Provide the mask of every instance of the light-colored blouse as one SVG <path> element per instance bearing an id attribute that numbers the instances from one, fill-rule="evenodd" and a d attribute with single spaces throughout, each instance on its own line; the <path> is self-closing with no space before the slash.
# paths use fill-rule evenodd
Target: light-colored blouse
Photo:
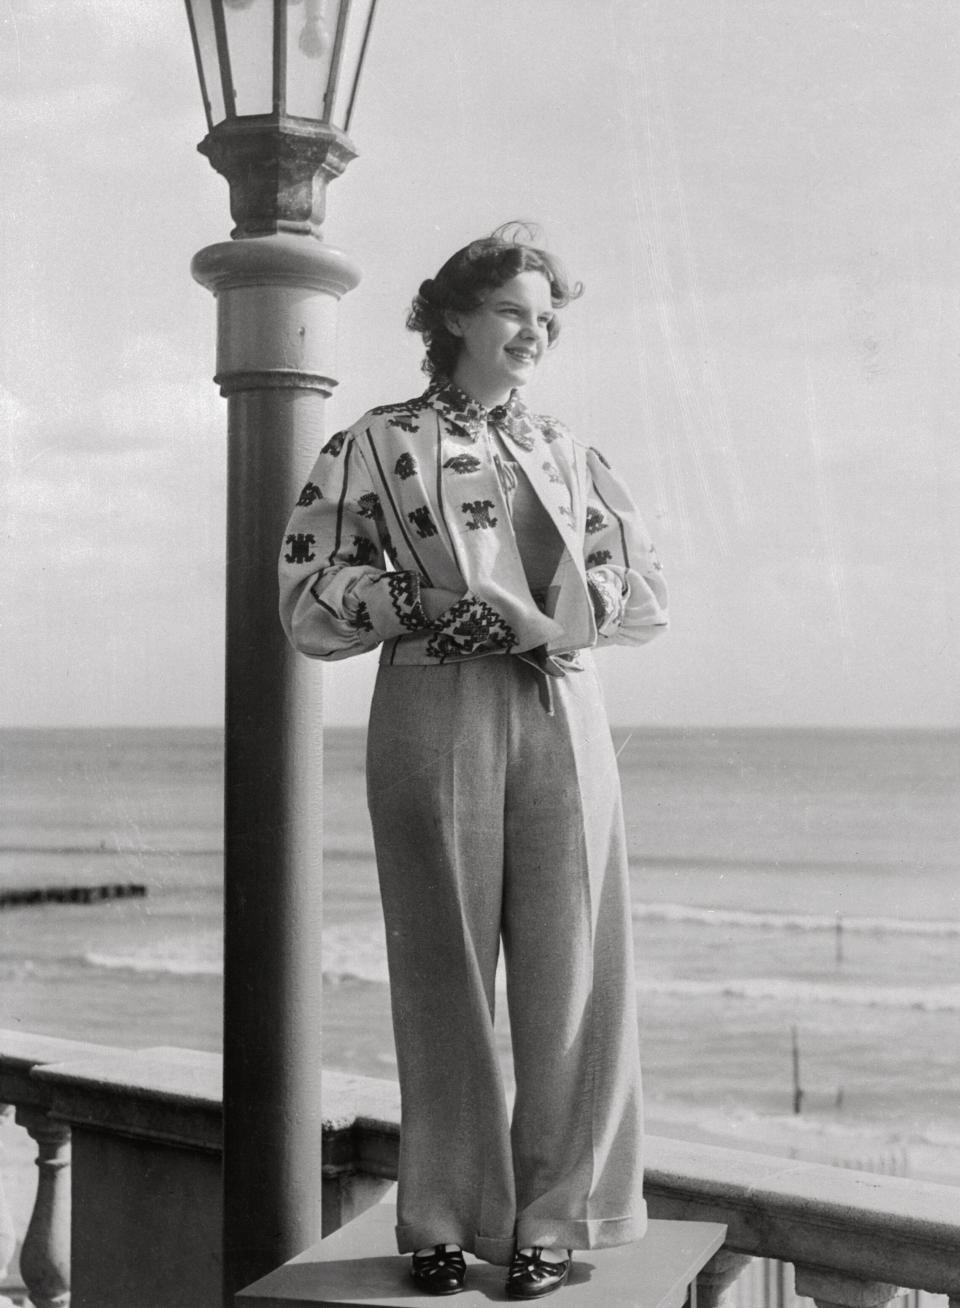
<path id="1" fill-rule="evenodd" d="M 435 384 L 417 399 L 373 409 L 347 430 L 334 434 L 321 451 L 288 524 L 279 561 L 281 619 L 293 647 L 312 657 L 335 661 L 382 645 L 382 663 L 428 664 L 478 656 L 539 650 L 555 656 L 606 643 L 644 644 L 666 627 L 666 591 L 655 550 L 630 496 L 601 454 L 575 440 L 560 422 L 529 412 L 515 391 L 507 405 L 488 410 L 449 383 Z M 534 499 L 518 513 L 507 470 L 512 462 Z M 553 533 L 537 548 L 528 538 Z"/>

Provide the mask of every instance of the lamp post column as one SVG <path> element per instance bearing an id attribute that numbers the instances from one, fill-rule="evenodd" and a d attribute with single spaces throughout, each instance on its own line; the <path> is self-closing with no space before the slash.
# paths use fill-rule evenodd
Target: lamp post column
<path id="1" fill-rule="evenodd" d="M 324 403 L 333 386 L 337 301 L 359 281 L 359 270 L 347 256 L 311 236 L 279 233 L 218 243 L 196 254 L 191 272 L 218 300 L 217 382 L 228 401 L 228 476 L 226 610 L 224 1086 L 224 1300 L 319 1238 L 322 1158 L 321 1074 L 322 738 L 320 669 L 289 649 L 277 615 L 276 561 L 287 517 L 322 441 Z"/>

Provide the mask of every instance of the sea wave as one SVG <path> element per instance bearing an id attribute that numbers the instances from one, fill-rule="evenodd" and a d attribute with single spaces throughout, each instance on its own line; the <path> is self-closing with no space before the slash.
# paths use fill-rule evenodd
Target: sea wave
<path id="1" fill-rule="evenodd" d="M 148 976 L 166 975 L 184 977 L 217 976 L 223 972 L 223 938 L 220 928 L 196 929 L 179 931 L 171 930 L 169 922 L 163 937 L 136 944 L 126 941 L 114 948 L 109 947 L 90 950 L 82 955 L 82 964 L 90 968 L 131 972 Z"/>
<path id="2" fill-rule="evenodd" d="M 747 977 L 700 979 L 641 977 L 637 983 L 640 994 L 666 997 L 712 999 L 783 1005 L 821 1005 L 935 1012 L 960 1012 L 960 984 L 920 987 L 888 987 L 839 982 L 817 982 L 793 978 Z M 212 934 L 172 939 L 137 950 L 89 952 L 82 958 L 86 966 L 146 974 L 167 974 L 179 976 L 209 976 L 222 974 L 222 956 L 219 936 Z M 329 985 L 357 984 L 388 985 L 388 973 L 382 926 L 368 923 L 328 927 L 323 934 L 323 977 Z M 496 981 L 501 992 L 505 987 L 502 964 Z"/>
<path id="3" fill-rule="evenodd" d="M 793 913 L 785 912 L 723 909 L 672 903 L 641 903 L 633 905 L 633 916 L 636 921 L 683 923 L 714 927 L 719 926 L 803 932 L 841 931 L 856 934 L 881 935 L 886 934 L 938 938 L 960 937 L 960 920 L 920 919 Z"/>
<path id="4" fill-rule="evenodd" d="M 181 955 L 160 951 L 143 950 L 124 953 L 89 952 L 83 955 L 82 962 L 88 967 L 132 972 L 151 975 L 165 974 L 180 976 L 222 976 L 223 966 L 221 959 L 203 957 L 186 953 Z"/>
<path id="5" fill-rule="evenodd" d="M 707 980 L 692 980 L 668 978 L 642 978 L 637 988 L 642 994 L 669 997 L 720 998 L 756 1002 L 813 1004 L 894 1009 L 911 1009 L 927 1012 L 960 1012 L 960 984 L 929 987 L 885 987 L 809 982 L 799 980 L 760 977 Z"/>
<path id="6" fill-rule="evenodd" d="M 82 955 L 81 963 L 87 967 L 149 975 L 194 976 L 218 976 L 223 974 L 222 943 L 218 932 L 172 938 L 140 948 L 111 951 L 91 951 Z M 328 984 L 364 983 L 386 985 L 388 977 L 382 927 L 369 924 L 349 924 L 325 929 L 323 935 L 323 975 Z"/>

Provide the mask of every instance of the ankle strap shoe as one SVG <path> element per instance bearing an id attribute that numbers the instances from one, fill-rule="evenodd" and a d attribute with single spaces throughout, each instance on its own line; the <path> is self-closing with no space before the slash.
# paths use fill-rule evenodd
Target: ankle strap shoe
<path id="1" fill-rule="evenodd" d="M 410 1275 L 415 1284 L 427 1293 L 433 1295 L 450 1295 L 462 1291 L 465 1283 L 466 1265 L 461 1249 L 447 1250 L 444 1244 L 439 1244 L 431 1254 L 414 1254 L 411 1262 Z"/>
<path id="2" fill-rule="evenodd" d="M 556 1291 L 567 1281 L 571 1265 L 572 1251 L 568 1251 L 568 1259 L 558 1262 L 542 1260 L 542 1247 L 533 1247 L 530 1254 L 523 1254 L 518 1251 L 514 1254 L 507 1277 L 506 1292 L 510 1299 L 536 1299 Z"/>

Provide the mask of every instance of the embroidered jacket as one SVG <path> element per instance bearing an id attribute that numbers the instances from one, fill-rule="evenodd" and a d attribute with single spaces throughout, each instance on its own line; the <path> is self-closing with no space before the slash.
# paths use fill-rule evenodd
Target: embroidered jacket
<path id="1" fill-rule="evenodd" d="M 540 649 L 558 655 L 603 643 L 644 644 L 666 626 L 666 592 L 656 554 L 630 497 L 601 454 L 580 444 L 555 420 L 530 413 L 515 392 L 507 404 L 488 411 L 452 385 L 434 385 L 420 398 L 374 409 L 324 445 L 288 523 L 279 563 L 281 619 L 293 647 L 312 657 L 335 661 L 383 644 L 381 663 L 430 664 L 466 657 Z M 548 513 L 564 548 L 547 594 L 531 595 L 519 554 L 488 423 L 496 427 Z"/>

